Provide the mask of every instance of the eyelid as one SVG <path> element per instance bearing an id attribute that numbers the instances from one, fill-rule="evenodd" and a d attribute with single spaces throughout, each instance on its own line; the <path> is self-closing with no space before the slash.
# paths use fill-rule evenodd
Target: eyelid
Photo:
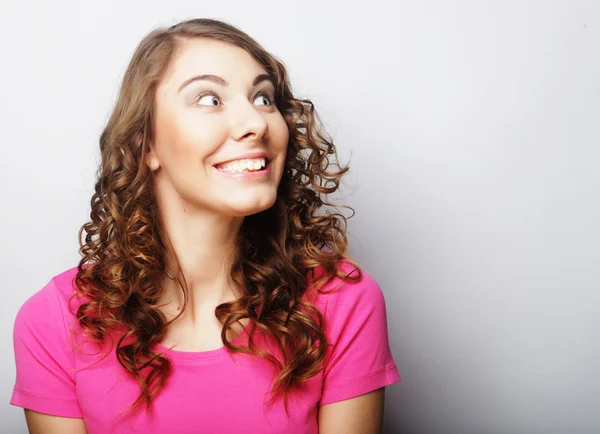
<path id="1" fill-rule="evenodd" d="M 195 96 L 193 100 L 193 104 L 197 104 L 199 100 L 206 96 L 213 96 L 218 99 L 221 106 L 223 103 L 222 99 L 213 91 L 204 91 Z M 271 106 L 275 106 L 275 97 L 274 93 L 268 90 L 261 90 L 256 93 L 252 100 L 253 101 L 258 97 L 262 95 L 266 96 L 270 100 Z"/>
<path id="2" fill-rule="evenodd" d="M 198 101 L 202 98 L 209 95 L 213 96 L 219 100 L 222 105 L 222 103 L 221 99 L 215 92 L 211 91 L 204 91 L 197 95 L 193 100 L 193 104 L 197 104 Z"/>
<path id="3" fill-rule="evenodd" d="M 270 101 L 272 105 L 275 105 L 275 95 L 271 92 L 267 90 L 261 90 L 263 91 L 259 91 L 254 97 L 255 100 L 258 96 L 265 95 Z"/>

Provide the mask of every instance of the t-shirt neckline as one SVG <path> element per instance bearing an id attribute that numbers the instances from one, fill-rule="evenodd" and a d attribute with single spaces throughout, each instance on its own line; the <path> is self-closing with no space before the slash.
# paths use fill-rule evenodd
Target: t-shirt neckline
<path id="1" fill-rule="evenodd" d="M 229 353 L 229 350 L 224 346 L 215 349 L 200 351 L 186 351 L 173 349 L 166 346 L 159 342 L 154 345 L 156 345 L 158 351 L 164 353 L 174 360 L 185 361 L 204 361 L 213 360 L 224 356 Z M 251 322 L 247 322 L 249 323 L 241 330 L 239 334 L 232 338 L 231 343 L 235 345 L 243 345 L 244 343 L 240 338 L 243 334 L 247 339 L 248 335 L 248 327 L 250 327 Z"/>

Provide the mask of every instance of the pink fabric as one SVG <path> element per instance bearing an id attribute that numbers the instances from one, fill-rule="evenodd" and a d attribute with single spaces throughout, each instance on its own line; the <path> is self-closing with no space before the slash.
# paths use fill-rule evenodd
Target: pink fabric
<path id="1" fill-rule="evenodd" d="M 155 399 L 152 413 L 140 411 L 121 418 L 118 414 L 135 400 L 140 387 L 117 362 L 114 351 L 104 358 L 91 354 L 92 345 L 84 344 L 77 332 L 72 313 L 76 307 L 68 301 L 74 290 L 73 279 L 77 270 L 73 268 L 55 277 L 20 308 L 14 327 L 14 341 L 17 375 L 11 404 L 51 415 L 83 418 L 89 434 L 124 433 L 317 433 L 317 406 L 355 397 L 401 380 L 389 348 L 384 296 L 377 282 L 365 271 L 360 282 L 344 282 L 335 292 L 319 294 L 313 302 L 325 317 L 325 332 L 331 346 L 326 358 L 325 369 L 307 382 L 301 390 L 291 395 L 287 415 L 280 399 L 270 406 L 266 402 L 266 393 L 270 390 L 274 371 L 270 364 L 254 356 L 231 354 L 224 348 L 201 352 L 167 351 L 173 362 L 173 371 L 166 386 Z M 326 289 L 340 282 L 335 279 Z M 350 270 L 345 262 L 341 267 Z M 167 349 L 159 344 L 158 349 Z"/>

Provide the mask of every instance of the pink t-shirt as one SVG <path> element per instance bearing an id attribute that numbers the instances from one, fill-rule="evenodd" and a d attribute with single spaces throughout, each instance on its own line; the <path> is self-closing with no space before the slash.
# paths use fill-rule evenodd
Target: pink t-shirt
<path id="1" fill-rule="evenodd" d="M 324 328 L 330 347 L 323 370 L 289 397 L 287 416 L 281 398 L 271 405 L 266 404 L 272 384 L 274 370 L 270 363 L 255 356 L 231 354 L 224 348 L 200 352 L 167 351 L 174 368 L 165 386 L 153 402 L 153 412 L 138 411 L 121 418 L 116 417 L 139 396 L 139 385 L 118 363 L 114 350 L 104 359 L 74 349 L 71 330 L 79 331 L 69 310 L 69 298 L 75 292 L 74 279 L 77 269 L 73 268 L 57 276 L 24 303 L 17 316 L 14 328 L 14 342 L 17 373 L 11 404 L 47 414 L 66 417 L 83 418 L 89 434 L 126 433 L 288 433 L 318 433 L 317 412 L 318 406 L 355 397 L 401 380 L 389 347 L 384 296 L 377 282 L 365 271 L 360 282 L 345 281 L 335 292 L 319 294 L 313 302 L 325 318 Z M 326 286 L 325 290 L 340 282 L 336 278 Z M 350 271 L 349 265 L 344 263 L 340 266 Z M 168 350 L 159 344 L 157 350 Z"/>

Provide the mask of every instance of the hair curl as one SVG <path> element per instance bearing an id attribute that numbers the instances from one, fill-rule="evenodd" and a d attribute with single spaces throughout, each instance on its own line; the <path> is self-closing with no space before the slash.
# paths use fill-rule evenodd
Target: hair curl
<path id="1" fill-rule="evenodd" d="M 273 396 L 286 396 L 293 387 L 314 376 L 321 370 L 327 347 L 322 316 L 313 304 L 301 299 L 309 286 L 317 290 L 334 277 L 360 279 L 360 270 L 351 278 L 336 265 L 344 259 L 347 247 L 346 218 L 323 197 L 336 191 L 349 166 L 340 165 L 332 140 L 323 130 L 311 100 L 294 98 L 284 65 L 243 32 L 231 25 L 213 19 L 194 19 L 152 31 L 139 44 L 126 71 L 114 110 L 100 137 L 101 161 L 91 203 L 90 221 L 83 225 L 79 233 L 81 259 L 76 277 L 77 295 L 85 298 L 75 313 L 82 330 L 91 338 L 103 342 L 117 331 L 116 354 L 119 362 L 139 383 L 141 391 L 131 408 L 143 406 L 150 410 L 152 400 L 165 385 L 172 368 L 169 358 L 151 350 L 163 337 L 169 322 L 156 304 L 162 293 L 160 282 L 166 270 L 167 246 L 153 192 L 152 173 L 145 163 L 152 137 L 155 89 L 182 41 L 191 38 L 210 38 L 233 44 L 244 49 L 265 68 L 275 84 L 275 101 L 287 124 L 290 133 L 286 161 L 275 204 L 268 210 L 246 217 L 237 238 L 238 255 L 232 264 L 232 280 L 246 291 L 240 299 L 217 306 L 214 314 L 223 325 L 221 338 L 228 351 L 250 353 L 269 360 L 279 371 L 272 388 Z M 248 346 L 234 345 L 227 339 L 227 331 L 244 318 L 250 323 Z M 276 343 L 282 359 L 252 344 L 257 330 Z M 184 312 L 188 299 L 185 282 L 180 282 L 184 297 Z M 324 271 L 317 276 L 314 271 L 318 267 Z"/>

